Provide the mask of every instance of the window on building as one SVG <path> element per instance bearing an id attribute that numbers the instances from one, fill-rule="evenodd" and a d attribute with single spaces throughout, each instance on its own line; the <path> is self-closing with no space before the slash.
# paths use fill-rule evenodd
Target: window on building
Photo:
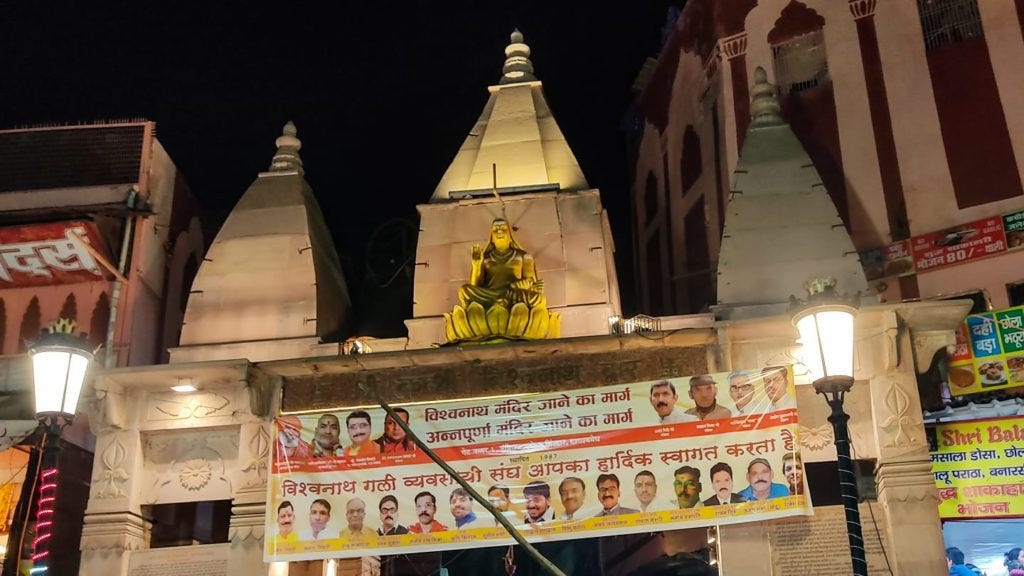
<path id="1" fill-rule="evenodd" d="M 685 217 L 684 228 L 686 263 L 686 276 L 685 281 L 687 297 L 687 313 L 695 313 L 703 311 L 707 305 L 712 304 L 713 291 L 712 284 L 715 277 L 711 270 L 707 225 L 704 206 L 705 198 L 701 197 Z"/>
<path id="2" fill-rule="evenodd" d="M 654 315 L 661 315 L 665 313 L 664 296 L 664 272 L 661 260 L 661 243 L 659 234 L 654 234 L 649 238 L 646 248 L 646 272 L 648 303 L 647 313 Z"/>
<path id="3" fill-rule="evenodd" d="M 687 126 L 683 138 L 683 143 L 680 167 L 681 173 L 682 192 L 685 195 L 695 183 L 700 176 L 702 171 L 702 161 L 700 143 L 699 138 L 694 130 L 693 126 Z"/>
<path id="4" fill-rule="evenodd" d="M 649 225 L 654 221 L 657 215 L 657 201 L 658 191 L 657 180 L 653 173 L 649 173 L 646 182 L 644 197 L 644 202 L 645 224 Z"/>
<path id="5" fill-rule="evenodd" d="M 1017 306 L 1024 305 L 1024 282 L 1019 282 L 1017 283 L 1012 283 L 1007 285 L 1007 290 L 1009 305 L 1012 306 Z"/>
<path id="6" fill-rule="evenodd" d="M 796 36 L 772 46 L 777 83 L 783 95 L 808 89 L 826 83 L 828 79 L 828 70 L 823 31 L 819 29 Z"/>
<path id="7" fill-rule="evenodd" d="M 983 36 L 983 30 L 977 0 L 918 0 L 919 15 L 921 22 L 926 51 L 930 51 L 971 38 L 979 38 Z"/>
<path id="8" fill-rule="evenodd" d="M 968 314 L 974 314 L 986 312 L 992 309 L 991 302 L 987 293 L 983 290 L 972 290 L 966 292 L 958 293 L 938 298 L 938 300 L 971 300 L 973 305 Z"/>
<path id="9" fill-rule="evenodd" d="M 153 523 L 150 535 L 150 548 L 185 546 L 197 544 L 211 544 L 228 542 L 229 523 L 231 514 L 231 500 L 217 500 L 215 501 L 189 502 L 143 506 L 143 516 Z"/>

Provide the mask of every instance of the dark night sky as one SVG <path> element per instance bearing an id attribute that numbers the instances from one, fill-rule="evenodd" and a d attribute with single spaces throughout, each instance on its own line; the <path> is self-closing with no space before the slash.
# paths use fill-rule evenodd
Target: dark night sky
<path id="1" fill-rule="evenodd" d="M 668 7 L 681 4 L 679 0 L 616 1 L 617 10 L 582 1 L 394 1 L 319 3 L 265 2 L 72 2 L 8 1 L 0 11 L 0 127 L 142 117 L 157 121 L 158 137 L 186 178 L 203 209 L 207 227 L 214 231 L 259 171 L 267 169 L 282 125 L 291 118 L 299 130 L 306 173 L 335 237 L 350 285 L 359 283 L 367 236 L 381 223 L 395 215 L 415 219 L 415 205 L 426 201 L 487 101 L 486 87 L 498 81 L 510 30 L 518 25 L 533 51 L 532 60 L 553 112 L 592 186 L 599 187 L 611 217 L 620 256 L 630 257 L 627 156 L 620 124 L 632 97 L 630 87 L 645 58 L 657 53 Z M 632 282 L 620 264 L 620 282 L 628 296 Z"/>

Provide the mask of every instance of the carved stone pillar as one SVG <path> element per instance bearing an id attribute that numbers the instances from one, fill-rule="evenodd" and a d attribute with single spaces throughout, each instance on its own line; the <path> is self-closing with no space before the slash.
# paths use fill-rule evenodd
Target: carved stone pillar
<path id="1" fill-rule="evenodd" d="M 720 40 L 720 51 L 729 62 L 733 99 L 733 104 L 736 128 L 736 134 L 737 150 L 741 149 L 750 122 L 749 97 L 748 81 L 745 55 L 747 48 L 747 35 L 745 31 Z"/>
<path id="2" fill-rule="evenodd" d="M 878 460 L 876 471 L 877 490 L 887 534 L 900 536 L 899 544 L 888 543 L 887 549 L 894 576 L 944 573 L 945 556 L 937 505 L 938 501 L 922 419 L 922 411 L 917 385 L 915 364 L 925 371 L 935 347 L 954 343 L 953 330 L 966 313 L 968 305 L 956 302 L 928 302 L 900 305 L 886 312 L 885 325 L 893 329 L 883 331 L 881 338 L 889 343 L 886 363 L 871 378 L 871 406 L 876 432 L 875 438 Z"/>
<path id="3" fill-rule="evenodd" d="M 266 508 L 265 502 L 241 504 L 236 500 L 233 504 L 229 530 L 230 554 L 228 576 L 267 575 L 270 565 L 263 563 L 264 527 Z"/>
<path id="4" fill-rule="evenodd" d="M 112 576 L 123 576 L 128 574 L 130 551 L 142 549 L 147 546 L 149 525 L 141 516 L 139 483 L 143 477 L 140 433 L 136 430 L 120 430 L 110 428 L 98 434 L 89 503 L 85 515 L 81 543 L 81 574 L 102 574 Z"/>
<path id="5" fill-rule="evenodd" d="M 263 563 L 264 527 L 266 508 L 266 495 L 271 438 L 270 423 L 243 423 L 240 428 L 239 461 L 238 476 L 236 480 L 238 488 L 234 494 L 229 532 L 230 547 L 229 576 L 267 575 L 270 565 Z"/>
<path id="6" fill-rule="evenodd" d="M 876 143 L 876 150 L 890 233 L 894 241 L 909 237 L 908 218 L 893 130 L 886 85 L 874 19 L 876 0 L 850 0 L 848 7 L 856 23 L 873 133 Z"/>

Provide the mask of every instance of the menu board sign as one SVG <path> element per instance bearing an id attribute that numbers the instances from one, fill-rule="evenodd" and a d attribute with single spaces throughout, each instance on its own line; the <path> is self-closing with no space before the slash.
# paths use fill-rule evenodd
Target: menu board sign
<path id="1" fill-rule="evenodd" d="M 1007 239 L 1003 227 L 1003 217 L 995 216 L 942 231 L 913 237 L 911 242 L 915 271 L 921 272 L 973 260 L 1001 252 L 1007 250 Z"/>
<path id="2" fill-rule="evenodd" d="M 949 361 L 949 380 L 951 394 L 959 395 L 1024 385 L 1024 305 L 1011 308 L 968 316 L 956 331 L 956 349 Z"/>
<path id="3" fill-rule="evenodd" d="M 1014 250 L 1024 248 L 1024 210 L 1004 215 L 1003 216 L 1003 226 L 1007 240 L 1008 250 Z"/>

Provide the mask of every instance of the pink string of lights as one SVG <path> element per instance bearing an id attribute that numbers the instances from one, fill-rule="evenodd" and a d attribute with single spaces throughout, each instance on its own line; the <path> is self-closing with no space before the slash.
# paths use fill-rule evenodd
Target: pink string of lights
<path id="1" fill-rule="evenodd" d="M 37 506 L 36 527 L 36 536 L 33 542 L 33 553 L 31 557 L 34 564 L 49 556 L 49 541 L 52 536 L 52 528 L 55 505 L 57 484 L 56 479 L 57 471 L 56 467 L 42 470 L 40 478 L 41 482 L 39 489 L 39 498 Z"/>

